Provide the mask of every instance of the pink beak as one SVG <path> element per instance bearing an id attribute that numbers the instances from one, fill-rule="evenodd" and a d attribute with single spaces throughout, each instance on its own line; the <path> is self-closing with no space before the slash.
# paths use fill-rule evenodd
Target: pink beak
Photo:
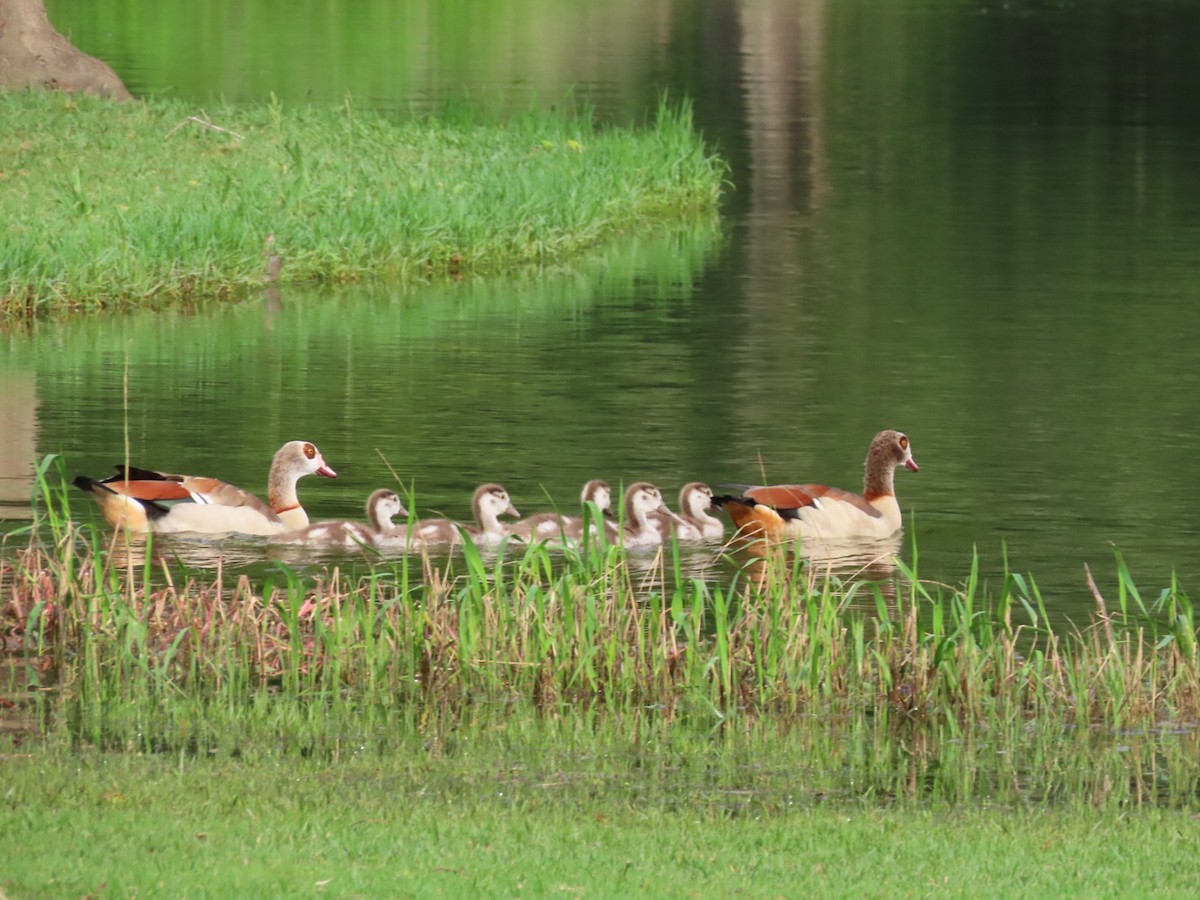
<path id="1" fill-rule="evenodd" d="M 919 467 L 913 458 L 910 456 L 904 463 L 906 467 L 915 472 L 919 471 Z"/>

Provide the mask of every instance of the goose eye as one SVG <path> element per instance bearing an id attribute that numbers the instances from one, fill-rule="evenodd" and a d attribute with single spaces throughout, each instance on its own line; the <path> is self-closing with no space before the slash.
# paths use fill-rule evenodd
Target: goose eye
<path id="1" fill-rule="evenodd" d="M 907 450 L 909 446 L 909 441 L 907 437 L 902 434 L 899 439 L 899 445 L 902 450 Z"/>
<path id="2" fill-rule="evenodd" d="M 303 448 L 304 455 L 309 459 L 313 459 L 315 456 L 317 451 L 314 445 L 310 443 L 306 443 Z"/>

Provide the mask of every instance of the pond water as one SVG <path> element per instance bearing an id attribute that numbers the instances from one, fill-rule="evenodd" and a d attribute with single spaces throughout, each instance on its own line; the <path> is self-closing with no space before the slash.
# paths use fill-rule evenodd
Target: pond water
<path id="1" fill-rule="evenodd" d="M 248 487 L 262 486 L 273 449 L 295 436 L 317 441 L 340 478 L 301 486 L 314 517 L 356 515 L 371 488 L 393 482 L 390 467 L 417 488 L 418 506 L 466 517 L 473 485 L 499 479 L 523 511 L 572 502 L 585 479 L 654 480 L 671 496 L 683 482 L 820 481 L 857 489 L 868 440 L 882 427 L 907 431 L 922 471 L 897 473 L 897 487 L 925 577 L 961 582 L 978 547 L 982 574 L 994 580 L 1004 565 L 1033 574 L 1053 611 L 1082 621 L 1091 605 L 1083 564 L 1111 591 L 1114 546 L 1122 550 L 1141 589 L 1153 597 L 1176 572 L 1186 590 L 1200 590 L 1199 430 L 1197 426 L 1200 244 L 1200 71 L 1191 60 L 1200 34 L 1200 8 L 1169 0 L 1136 4 L 765 2 L 420 3 L 210 2 L 200 5 L 53 0 L 50 15 L 80 46 L 109 60 L 135 93 L 247 99 L 336 102 L 345 96 L 396 114 L 463 95 L 509 105 L 585 98 L 611 121 L 644 121 L 662 91 L 692 98 L 704 134 L 730 162 L 732 186 L 720 228 L 645 235 L 551 273 L 401 289 L 288 287 L 248 302 L 61 324 L 2 335 L 0 367 L 0 488 L 10 525 L 24 518 L 34 459 L 59 452 L 69 473 L 106 474 L 125 454 L 155 468 L 216 473 Z"/>

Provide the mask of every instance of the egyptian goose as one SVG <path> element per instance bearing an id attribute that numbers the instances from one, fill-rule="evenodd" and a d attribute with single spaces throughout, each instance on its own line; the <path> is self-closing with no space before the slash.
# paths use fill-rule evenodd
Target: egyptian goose
<path id="1" fill-rule="evenodd" d="M 511 534 L 526 542 L 580 542 L 584 537 L 584 516 L 562 515 L 556 512 L 540 512 L 524 518 L 510 527 Z M 581 493 L 581 503 L 585 508 L 591 502 L 601 514 L 600 518 L 593 517 L 589 524 L 590 534 L 598 534 L 602 528 L 609 537 L 615 536 L 615 526 L 606 519 L 611 516 L 611 489 L 608 483 L 594 478 L 585 484 Z"/>
<path id="2" fill-rule="evenodd" d="M 478 527 L 462 525 L 450 519 L 440 518 L 417 521 L 407 526 L 398 526 L 380 536 L 375 543 L 382 549 L 398 548 L 417 549 L 446 548 L 462 543 L 460 528 L 466 531 L 475 543 L 486 546 L 496 546 L 509 535 L 509 527 L 499 521 L 500 515 L 520 516 L 502 485 L 490 483 L 478 487 L 474 493 L 472 503 L 474 518 Z"/>
<path id="3" fill-rule="evenodd" d="M 714 505 L 725 508 L 742 536 L 756 536 L 776 540 L 803 538 L 834 539 L 887 537 L 902 528 L 902 515 L 894 493 L 894 471 L 900 465 L 915 471 L 920 470 L 913 457 L 909 437 L 897 431 L 885 430 L 877 434 L 871 444 L 865 462 L 864 490 L 862 495 L 823 485 L 778 485 L 747 488 L 739 495 L 714 497 Z"/>
<path id="4" fill-rule="evenodd" d="M 366 503 L 367 524 L 344 520 L 333 520 L 318 522 L 300 530 L 271 536 L 268 542 L 274 544 L 291 544 L 350 549 L 361 546 L 374 547 L 380 535 L 391 532 L 395 527 L 391 519 L 398 515 L 407 516 L 408 512 L 400 498 L 394 491 L 387 489 L 378 489 L 371 494 Z"/>
<path id="5" fill-rule="evenodd" d="M 624 500 L 624 517 L 618 537 L 626 548 L 637 548 L 657 546 L 663 542 L 663 537 L 650 518 L 652 513 L 666 510 L 659 488 L 647 482 L 636 482 L 627 489 Z"/>
<path id="6" fill-rule="evenodd" d="M 334 478 L 337 473 L 328 466 L 315 445 L 305 441 L 290 441 L 282 446 L 273 458 L 268 479 L 268 499 L 266 503 L 243 489 L 211 477 L 169 474 L 133 467 L 117 466 L 118 474 L 102 481 L 79 475 L 73 483 L 96 497 L 107 520 L 116 528 L 136 533 L 169 533 L 190 532 L 211 534 L 233 532 L 255 535 L 271 535 L 308 527 L 309 519 L 297 497 L 296 484 L 301 477 L 311 474 Z"/>
<path id="7" fill-rule="evenodd" d="M 708 513 L 713 501 L 713 493 L 709 486 L 700 482 L 691 482 L 681 488 L 679 499 L 680 512 L 659 511 L 651 515 L 651 520 L 665 542 L 673 533 L 677 541 L 684 543 L 697 543 L 723 540 L 725 528 L 722 521 Z"/>

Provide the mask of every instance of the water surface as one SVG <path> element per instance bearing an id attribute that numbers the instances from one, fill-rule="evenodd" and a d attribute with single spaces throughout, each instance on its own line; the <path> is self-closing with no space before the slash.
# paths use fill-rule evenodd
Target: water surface
<path id="1" fill-rule="evenodd" d="M 261 485 L 272 450 L 293 436 L 316 440 L 342 478 L 302 486 L 313 515 L 355 515 L 369 490 L 398 474 L 415 485 L 421 506 L 465 516 L 471 489 L 482 480 L 504 481 L 521 510 L 572 502 L 586 478 L 653 479 L 672 495 L 683 482 L 820 481 L 857 488 L 868 440 L 882 427 L 906 430 L 923 470 L 896 476 L 924 576 L 959 582 L 976 547 L 988 577 L 1009 565 L 1033 573 L 1053 609 L 1082 620 L 1090 606 L 1083 564 L 1111 591 L 1113 545 L 1123 550 L 1143 591 L 1154 596 L 1175 570 L 1188 590 L 1200 583 L 1200 519 L 1194 511 L 1200 444 L 1197 422 L 1200 246 L 1200 70 L 1193 65 L 1200 11 L 1182 2 L 1061 6 L 980 3 L 599 2 L 567 9 L 545 0 L 462 5 L 370 2 L 347 5 L 213 2 L 196 5 L 56 0 L 51 15 L 82 46 L 111 60 L 135 91 L 191 97 L 339 102 L 346 94 L 395 116 L 467 93 L 507 105 L 586 98 L 608 120 L 644 120 L 663 90 L 694 98 L 697 122 L 732 166 L 722 231 L 646 237 L 545 276 L 440 284 L 404 292 L 383 284 L 343 290 L 294 286 L 246 303 L 51 326 L 5 337 L 3 362 L 5 497 L 18 518 L 32 457 L 62 452 L 71 470 L 100 474 L 123 456 L 126 419 L 132 456 L 158 468 L 212 471 L 249 486 Z"/>

